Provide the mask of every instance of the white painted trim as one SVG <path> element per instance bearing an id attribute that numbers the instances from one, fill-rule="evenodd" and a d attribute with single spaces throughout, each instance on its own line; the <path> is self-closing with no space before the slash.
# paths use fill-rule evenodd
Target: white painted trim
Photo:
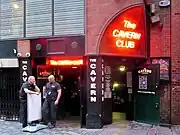
<path id="1" fill-rule="evenodd" d="M 4 68 L 15 67 L 19 67 L 19 64 L 18 59 L 14 58 L 15 59 L 0 59 L 0 68 Z"/>

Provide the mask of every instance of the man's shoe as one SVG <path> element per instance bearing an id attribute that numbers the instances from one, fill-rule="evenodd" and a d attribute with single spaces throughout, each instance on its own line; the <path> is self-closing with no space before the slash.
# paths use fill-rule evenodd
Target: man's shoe
<path id="1" fill-rule="evenodd" d="M 52 125 L 52 124 L 47 127 L 50 129 L 55 128 L 55 125 Z"/>

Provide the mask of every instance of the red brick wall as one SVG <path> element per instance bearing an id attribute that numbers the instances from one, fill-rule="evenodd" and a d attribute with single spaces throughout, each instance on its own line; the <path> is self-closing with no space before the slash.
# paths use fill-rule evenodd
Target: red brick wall
<path id="1" fill-rule="evenodd" d="M 103 0 L 87 0 L 86 3 L 86 27 L 85 25 L 86 31 L 86 38 L 85 36 L 86 44 L 86 50 L 85 48 L 86 54 L 96 54 L 96 47 L 98 43 L 99 36 L 102 34 L 102 30 L 107 23 L 116 13 L 129 6 L 132 5 L 136 4 L 141 3 L 144 1 L 142 0 Z"/>
<path id="2" fill-rule="evenodd" d="M 171 51 L 172 69 L 172 120 L 174 124 L 180 124 L 180 1 L 178 0 L 171 0 L 171 20 L 172 28 L 171 32 L 172 36 L 171 41 Z"/>
<path id="3" fill-rule="evenodd" d="M 158 4 L 159 0 L 148 0 L 148 3 L 154 3 L 156 6 L 155 16 L 157 14 L 159 14 L 160 18 L 160 23 L 153 24 L 149 25 L 151 26 L 150 31 L 150 56 L 153 57 L 170 57 L 170 7 L 166 8 L 160 8 Z"/>
<path id="4" fill-rule="evenodd" d="M 159 23 L 150 25 L 150 57 L 170 57 L 172 52 L 172 69 L 173 83 L 172 87 L 174 88 L 172 94 L 172 119 L 173 123 L 180 122 L 180 86 L 177 90 L 177 87 L 180 83 L 180 60 L 178 60 L 180 51 L 180 36 L 178 39 L 178 33 L 180 33 L 180 29 L 177 25 L 178 23 L 180 27 L 180 14 L 176 15 L 174 14 L 180 12 L 180 0 L 179 3 L 179 10 L 177 0 L 173 0 L 172 5 L 172 16 L 171 15 L 170 7 L 164 8 L 160 8 L 158 5 L 159 0 L 146 0 L 148 4 L 152 3 L 156 4 L 156 14 L 159 14 L 162 26 Z M 86 38 L 85 36 L 86 44 L 86 55 L 91 54 L 96 54 L 98 41 L 104 27 L 107 23 L 116 13 L 125 8 L 136 3 L 142 3 L 144 0 L 124 0 L 122 3 L 122 0 L 87 0 L 86 3 L 86 27 L 85 25 L 86 33 Z M 169 84 L 165 85 L 167 86 L 162 86 L 161 93 L 161 122 L 169 123 L 170 109 L 170 91 L 171 89 Z M 171 17 L 172 17 L 172 38 L 172 43 L 171 40 Z M 179 90 L 179 95 L 178 93 Z"/>

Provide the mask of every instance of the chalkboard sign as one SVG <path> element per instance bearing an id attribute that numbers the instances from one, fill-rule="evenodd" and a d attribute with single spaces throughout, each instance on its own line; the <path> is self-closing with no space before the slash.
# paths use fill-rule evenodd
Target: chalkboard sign
<path id="1" fill-rule="evenodd" d="M 160 64 L 160 80 L 164 80 L 169 81 L 170 79 L 170 72 L 169 74 L 170 68 L 170 60 L 167 58 L 161 58 L 163 59 L 160 58 L 158 59 L 154 59 L 152 60 L 152 64 Z"/>

